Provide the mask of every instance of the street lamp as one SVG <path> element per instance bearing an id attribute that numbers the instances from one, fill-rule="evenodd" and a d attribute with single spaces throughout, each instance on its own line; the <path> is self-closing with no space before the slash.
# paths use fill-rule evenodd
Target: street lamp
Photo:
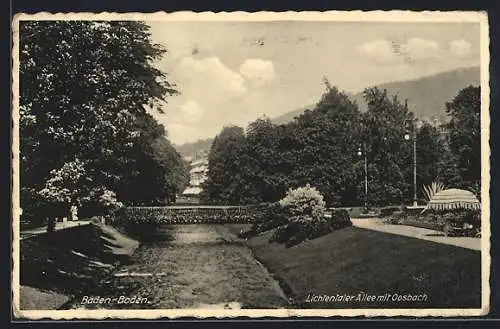
<path id="1" fill-rule="evenodd" d="M 416 149 L 417 144 L 416 125 L 420 123 L 415 119 L 406 119 L 405 122 L 407 130 L 407 132 L 404 136 L 405 140 L 409 140 L 412 139 L 413 141 L 413 181 L 414 189 L 413 202 L 413 206 L 416 207 L 418 206 L 417 191 L 417 154 Z M 409 122 L 411 125 L 411 136 L 410 134 L 408 124 Z"/>
<path id="2" fill-rule="evenodd" d="M 364 183 L 365 187 L 364 204 L 364 208 L 367 209 L 368 209 L 368 204 L 367 200 L 368 192 L 368 185 L 367 164 L 367 160 L 366 143 L 363 143 L 363 150 L 361 146 L 358 149 L 358 156 L 360 156 L 364 155 Z"/>

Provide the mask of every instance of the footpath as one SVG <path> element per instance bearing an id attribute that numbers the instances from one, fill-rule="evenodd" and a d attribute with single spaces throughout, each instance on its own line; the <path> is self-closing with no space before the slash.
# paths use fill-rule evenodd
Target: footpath
<path id="1" fill-rule="evenodd" d="M 79 226 L 89 225 L 92 221 L 84 220 L 78 220 L 80 221 L 75 221 L 57 222 L 55 226 L 55 231 L 58 231 L 73 228 Z M 44 227 L 40 227 L 32 229 L 25 230 L 21 230 L 20 235 L 20 239 L 22 240 L 31 237 L 46 233 L 47 231 L 47 226 L 42 226 Z"/>
<path id="2" fill-rule="evenodd" d="M 366 229 L 393 234 L 416 238 L 424 240 L 431 241 L 438 243 L 456 246 L 473 250 L 481 251 L 481 239 L 472 237 L 445 237 L 442 232 L 429 229 L 404 225 L 397 225 L 384 223 L 382 219 L 376 218 L 351 218 L 353 225 L 361 228 Z"/>

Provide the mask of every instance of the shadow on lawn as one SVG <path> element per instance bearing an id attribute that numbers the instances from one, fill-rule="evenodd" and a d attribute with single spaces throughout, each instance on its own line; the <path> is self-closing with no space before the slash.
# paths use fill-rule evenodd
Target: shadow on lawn
<path id="1" fill-rule="evenodd" d="M 130 261 L 130 256 L 138 246 L 137 241 L 128 238 L 112 228 L 94 224 L 54 232 L 21 240 L 20 284 L 24 286 L 28 286 L 44 290 L 49 290 L 68 295 L 90 294 L 92 292 L 100 292 L 99 282 L 112 273 L 116 266 Z"/>

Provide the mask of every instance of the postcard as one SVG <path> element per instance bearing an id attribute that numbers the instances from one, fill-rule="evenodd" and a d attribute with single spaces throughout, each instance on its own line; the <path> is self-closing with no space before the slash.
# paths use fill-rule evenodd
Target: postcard
<path id="1" fill-rule="evenodd" d="M 86 319 L 283 318 L 384 316 L 451 317 L 486 315 L 489 310 L 490 237 L 489 54 L 488 18 L 484 12 L 340 11 L 290 12 L 56 13 L 17 14 L 13 20 L 13 140 L 12 287 L 13 315 L 18 319 Z"/>

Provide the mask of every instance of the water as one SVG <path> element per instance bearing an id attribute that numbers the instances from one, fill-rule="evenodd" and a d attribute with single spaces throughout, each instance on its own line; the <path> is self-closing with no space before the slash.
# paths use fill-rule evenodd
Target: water
<path id="1" fill-rule="evenodd" d="M 112 276 L 100 283 L 98 289 L 84 300 L 85 296 L 77 296 L 69 308 L 102 308 L 125 309 L 137 308 L 160 309 L 185 308 L 219 308 L 224 309 L 247 308 L 276 308 L 287 307 L 288 300 L 276 281 L 270 276 L 266 269 L 255 260 L 250 250 L 234 235 L 242 225 L 174 225 L 165 228 L 161 239 L 141 245 L 134 254 L 131 264 L 120 266 Z"/>

